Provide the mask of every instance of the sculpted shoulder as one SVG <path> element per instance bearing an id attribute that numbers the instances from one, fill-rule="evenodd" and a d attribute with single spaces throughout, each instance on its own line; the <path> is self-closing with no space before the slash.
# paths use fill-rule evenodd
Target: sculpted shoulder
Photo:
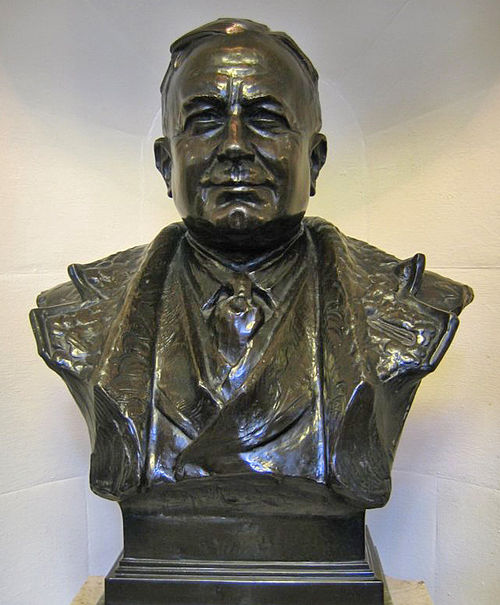
<path id="1" fill-rule="evenodd" d="M 343 235 L 337 228 L 322 219 L 309 218 L 306 223 L 317 250 L 321 297 L 328 298 L 328 290 L 339 289 L 341 306 L 324 307 L 332 328 L 341 334 L 349 332 L 358 349 L 366 352 L 364 373 L 386 383 L 394 379 L 419 379 L 436 368 L 451 342 L 458 326 L 458 314 L 472 299 L 472 290 L 467 286 L 425 270 L 425 257 L 421 253 L 403 261 L 366 243 Z M 344 308 L 344 314 L 338 313 L 338 308 Z"/>
<path id="2" fill-rule="evenodd" d="M 138 268 L 147 248 L 147 244 L 118 252 L 99 260 L 84 264 L 75 263 L 68 266 L 68 273 L 71 280 L 42 292 L 37 298 L 37 306 L 44 308 L 55 306 L 80 303 L 87 300 L 108 298 L 116 294 L 125 287 Z"/>
<path id="3" fill-rule="evenodd" d="M 341 264 L 348 263 L 351 271 L 355 272 L 361 281 L 365 281 L 372 286 L 396 288 L 403 292 L 414 296 L 421 301 L 437 309 L 453 313 L 458 315 L 473 299 L 473 292 L 470 287 L 435 273 L 425 270 L 425 256 L 419 252 L 410 258 L 402 260 L 363 241 L 345 235 L 336 227 L 322 218 L 316 217 L 307 217 L 305 221 L 310 230 L 320 241 L 334 247 L 336 254 L 336 262 Z"/>
<path id="4" fill-rule="evenodd" d="M 72 264 L 67 268 L 71 280 L 43 292 L 37 298 L 37 307 L 30 312 L 30 319 L 37 342 L 39 353 L 50 367 L 59 372 L 68 371 L 81 378 L 88 378 L 98 362 L 111 326 L 119 312 L 134 280 L 141 272 L 141 268 L 153 254 L 161 255 L 170 248 L 175 247 L 184 229 L 181 224 L 174 224 L 164 228 L 150 244 L 135 247 L 86 264 Z"/>

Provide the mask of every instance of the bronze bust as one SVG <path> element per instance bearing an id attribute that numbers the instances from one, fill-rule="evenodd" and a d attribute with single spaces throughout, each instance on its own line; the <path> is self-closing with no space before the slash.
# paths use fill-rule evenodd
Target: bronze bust
<path id="1" fill-rule="evenodd" d="M 374 593 L 348 593 L 334 581 L 336 565 L 365 560 L 364 509 L 383 506 L 390 495 L 390 469 L 405 419 L 422 378 L 435 369 L 450 344 L 458 324 L 457 315 L 473 298 L 470 288 L 425 270 L 422 253 L 403 261 L 343 234 L 321 218 L 303 218 L 326 155 L 326 139 L 322 133 L 316 69 L 289 36 L 248 20 L 221 19 L 186 34 L 171 46 L 172 58 L 161 87 L 164 136 L 155 142 L 156 163 L 184 222 L 165 227 L 151 244 L 127 250 L 90 264 L 69 266 L 70 281 L 41 294 L 30 316 L 41 356 L 66 382 L 88 425 L 92 444 L 90 483 L 96 494 L 120 501 L 124 517 L 125 555 L 108 581 L 106 603 L 158 603 L 176 587 L 175 603 L 198 603 L 211 585 L 207 603 L 298 603 L 309 597 L 321 604 L 337 594 L 340 603 L 381 603 L 380 581 L 349 571 L 351 584 L 378 584 Z M 212 570 L 203 582 L 173 580 L 194 561 L 216 561 L 228 578 L 236 560 L 249 578 L 217 587 L 217 573 Z M 283 582 L 268 600 L 263 573 L 249 571 L 247 562 L 293 561 L 293 595 Z M 305 582 L 299 563 L 310 565 L 322 560 L 317 582 Z M 152 569 L 163 569 L 161 596 Z M 375 565 L 369 559 L 366 574 Z"/>

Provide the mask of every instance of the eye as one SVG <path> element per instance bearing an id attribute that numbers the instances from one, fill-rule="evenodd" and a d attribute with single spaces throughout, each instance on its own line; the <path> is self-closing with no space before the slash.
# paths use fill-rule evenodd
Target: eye
<path id="1" fill-rule="evenodd" d="M 282 114 L 272 110 L 264 108 L 257 108 L 250 112 L 247 117 L 247 122 L 250 127 L 255 130 L 261 132 L 274 134 L 275 133 L 279 133 L 290 129 L 290 126 L 286 117 Z"/>
<path id="2" fill-rule="evenodd" d="M 224 119 L 223 115 L 214 109 L 206 109 L 188 115 L 184 123 L 184 130 L 190 132 L 195 135 L 204 133 L 217 129 L 222 126 Z"/>

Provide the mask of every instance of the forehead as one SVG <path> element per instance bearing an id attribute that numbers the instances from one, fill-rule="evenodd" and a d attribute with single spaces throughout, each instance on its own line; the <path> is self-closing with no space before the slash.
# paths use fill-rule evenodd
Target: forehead
<path id="1" fill-rule="evenodd" d="M 249 32 L 227 36 L 215 36 L 205 41 L 188 55 L 172 77 L 169 94 L 174 105 L 169 108 L 173 111 L 178 111 L 184 102 L 192 96 L 203 95 L 225 95 L 229 85 L 239 87 L 242 95 L 251 96 L 271 95 L 299 114 L 304 106 L 304 97 L 312 86 L 298 60 L 283 46 L 268 36 L 259 36 Z"/>

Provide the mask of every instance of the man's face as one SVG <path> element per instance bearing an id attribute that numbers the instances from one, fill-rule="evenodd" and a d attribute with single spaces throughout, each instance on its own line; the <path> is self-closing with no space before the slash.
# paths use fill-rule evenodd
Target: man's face
<path id="1" fill-rule="evenodd" d="M 166 137 L 158 142 L 167 158 L 168 170 L 163 172 L 177 208 L 183 218 L 208 221 L 212 226 L 240 230 L 252 229 L 273 220 L 300 214 L 306 210 L 311 186 L 324 160 L 325 143 L 323 137 L 314 132 L 310 112 L 311 84 L 297 61 L 287 50 L 271 39 L 248 33 L 212 38 L 193 51 L 172 77 L 169 90 Z M 321 156 L 318 168 L 311 168 L 311 156 L 317 160 L 319 146 Z"/>

